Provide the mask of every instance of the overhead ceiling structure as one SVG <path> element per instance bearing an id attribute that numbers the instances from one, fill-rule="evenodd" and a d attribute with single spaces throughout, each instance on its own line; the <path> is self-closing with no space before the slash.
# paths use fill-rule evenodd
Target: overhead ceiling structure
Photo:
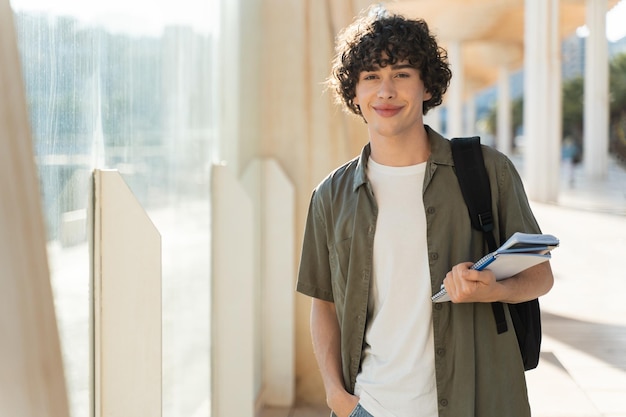
<path id="1" fill-rule="evenodd" d="M 408 17 L 423 18 L 437 37 L 443 47 L 452 42 L 461 42 L 466 90 L 466 95 L 497 83 L 498 67 L 504 65 L 511 70 L 522 68 L 524 56 L 524 0 L 395 0 L 383 3 L 389 11 L 399 13 Z M 573 34 L 577 28 L 585 24 L 586 0 L 560 0 L 560 34 L 563 39 Z M 619 2 L 619 0 L 608 0 L 609 9 Z"/>

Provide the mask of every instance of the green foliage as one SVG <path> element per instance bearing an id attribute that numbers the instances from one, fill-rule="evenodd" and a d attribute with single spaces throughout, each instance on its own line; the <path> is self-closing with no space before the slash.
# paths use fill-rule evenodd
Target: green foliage
<path id="1" fill-rule="evenodd" d="M 626 53 L 622 53 L 614 58 L 610 64 L 610 82 L 609 86 L 610 96 L 610 113 L 611 129 L 610 148 L 622 161 L 626 161 Z"/>
<path id="2" fill-rule="evenodd" d="M 579 146 L 582 142 L 583 128 L 584 100 L 584 79 L 581 77 L 576 77 L 563 83 L 562 98 L 563 136 L 572 138 Z"/>
<path id="3" fill-rule="evenodd" d="M 619 54 L 610 62 L 610 82 L 609 86 L 610 96 L 610 102 L 611 120 L 614 117 L 623 117 L 626 113 L 626 53 Z"/>
<path id="4" fill-rule="evenodd" d="M 512 136 L 515 137 L 516 132 L 522 127 L 523 123 L 523 97 L 519 97 L 513 101 L 511 110 L 512 112 Z M 486 127 L 489 134 L 495 135 L 497 131 L 497 111 L 495 107 L 489 111 L 486 120 Z"/>

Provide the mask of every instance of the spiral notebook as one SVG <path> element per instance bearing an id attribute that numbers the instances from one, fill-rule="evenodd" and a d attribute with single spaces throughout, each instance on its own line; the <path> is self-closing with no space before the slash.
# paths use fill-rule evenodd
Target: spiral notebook
<path id="1" fill-rule="evenodd" d="M 472 265 L 470 269 L 479 270 L 488 269 L 492 271 L 498 280 L 509 278 L 531 267 L 551 259 L 551 250 L 559 246 L 559 241 L 555 236 L 544 234 L 527 234 L 518 232 L 513 235 L 497 250 L 485 256 Z M 441 290 L 431 297 L 433 302 L 440 302 L 451 301 L 443 284 Z"/>

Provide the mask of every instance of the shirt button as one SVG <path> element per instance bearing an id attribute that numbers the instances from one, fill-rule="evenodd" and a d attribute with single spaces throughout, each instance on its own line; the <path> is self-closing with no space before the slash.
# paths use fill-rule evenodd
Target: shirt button
<path id="1" fill-rule="evenodd" d="M 442 303 L 435 303 L 434 308 L 437 310 L 441 310 L 443 307 Z"/>
<path id="2" fill-rule="evenodd" d="M 433 207 L 428 207 L 427 212 L 427 214 L 431 214 L 431 215 L 435 213 L 436 209 Z"/>
<path id="3" fill-rule="evenodd" d="M 439 402 L 439 403 L 442 407 L 446 407 L 448 404 L 448 400 L 446 399 L 441 399 Z"/>
<path id="4" fill-rule="evenodd" d="M 431 253 L 430 257 L 432 261 L 433 260 L 437 260 L 438 258 L 438 253 L 434 252 L 436 253 Z"/>
<path id="5" fill-rule="evenodd" d="M 445 351 L 446 352 L 444 348 L 439 348 L 436 350 L 436 354 L 439 356 L 441 356 L 445 355 Z"/>

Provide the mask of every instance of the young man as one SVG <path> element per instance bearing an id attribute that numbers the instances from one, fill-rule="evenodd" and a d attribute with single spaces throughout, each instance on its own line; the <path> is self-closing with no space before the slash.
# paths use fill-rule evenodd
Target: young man
<path id="1" fill-rule="evenodd" d="M 335 416 L 414 417 L 452 416 L 519 417 L 530 416 L 523 365 L 507 306 L 505 310 L 509 331 L 498 335 L 490 302 L 516 303 L 536 298 L 548 292 L 554 280 L 548 262 L 497 283 L 491 271 L 475 271 L 468 268 L 486 252 L 481 233 L 472 230 L 469 215 L 455 175 L 449 142 L 423 123 L 423 114 L 440 103 L 451 78 L 445 51 L 439 47 L 424 21 L 371 13 L 359 18 L 339 36 L 331 84 L 342 102 L 367 123 L 369 139 L 360 156 L 333 171 L 313 192 L 306 225 L 297 290 L 312 297 L 311 330 L 315 354 L 322 374 L 328 404 Z M 502 242 L 515 232 L 540 233 L 516 170 L 505 156 L 487 147 L 482 148 L 492 187 L 495 235 Z M 431 298 L 443 282 L 453 302 L 432 304 Z"/>

